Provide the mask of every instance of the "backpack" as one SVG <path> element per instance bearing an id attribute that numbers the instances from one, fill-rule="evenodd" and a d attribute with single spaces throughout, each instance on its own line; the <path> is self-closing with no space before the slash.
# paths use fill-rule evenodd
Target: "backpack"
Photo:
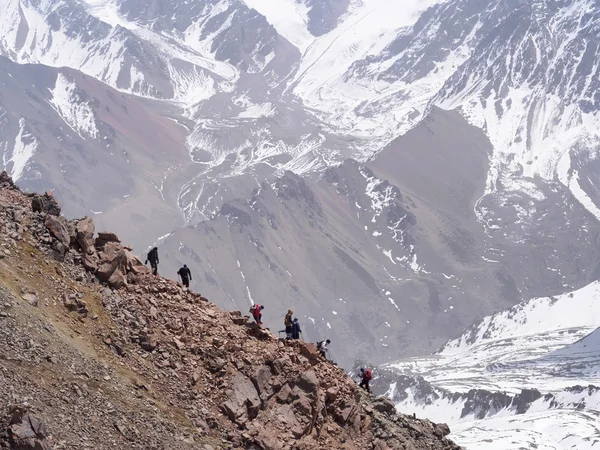
<path id="1" fill-rule="evenodd" d="M 365 375 L 365 379 L 367 380 L 371 380 L 372 378 L 372 372 L 370 370 L 366 370 Z"/>
<path id="2" fill-rule="evenodd" d="M 318 341 L 316 345 L 318 350 L 320 350 L 322 345 L 324 341 Z"/>

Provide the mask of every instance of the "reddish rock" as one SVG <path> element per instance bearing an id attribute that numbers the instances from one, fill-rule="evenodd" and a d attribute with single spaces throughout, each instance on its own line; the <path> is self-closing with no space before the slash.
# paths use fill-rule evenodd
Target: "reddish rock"
<path id="1" fill-rule="evenodd" d="M 86 216 L 77 223 L 76 228 L 76 238 L 77 242 L 80 246 L 85 254 L 91 254 L 95 253 L 94 242 L 95 227 L 92 219 Z"/>
<path id="2" fill-rule="evenodd" d="M 43 422 L 36 417 L 30 414 L 25 408 L 19 407 L 13 407 L 11 411 L 12 416 L 8 430 L 8 438 L 12 450 L 52 450 L 52 445 L 47 431 Z"/>
<path id="3" fill-rule="evenodd" d="M 238 424 L 242 425 L 256 417 L 261 405 L 260 399 L 256 390 L 252 382 L 242 373 L 238 372 L 231 381 L 231 388 L 227 394 L 228 400 L 223 403 L 222 408 L 223 412 L 233 421 Z"/>
<path id="4" fill-rule="evenodd" d="M 70 244 L 70 235 L 67 226 L 67 221 L 63 217 L 59 217 L 51 215 L 47 215 L 45 219 L 45 226 L 56 239 L 64 246 L 68 248 Z"/>

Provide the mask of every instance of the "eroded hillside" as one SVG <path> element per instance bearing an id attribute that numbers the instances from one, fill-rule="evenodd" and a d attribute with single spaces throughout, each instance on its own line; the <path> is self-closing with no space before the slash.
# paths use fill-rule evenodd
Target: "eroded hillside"
<path id="1" fill-rule="evenodd" d="M 450 432 L 446 426 L 397 414 L 389 400 L 368 398 L 342 370 L 320 357 L 311 343 L 280 341 L 267 330 L 257 328 L 238 312 L 222 311 L 199 294 L 189 292 L 174 282 L 153 275 L 112 232 L 96 233 L 91 219 L 66 221 L 50 193 L 43 196 L 23 194 L 4 173 L 0 178 L 0 392 L 1 427 L 4 432 L 1 445 L 12 448 L 99 449 L 320 449 L 458 449 L 444 437 Z"/>

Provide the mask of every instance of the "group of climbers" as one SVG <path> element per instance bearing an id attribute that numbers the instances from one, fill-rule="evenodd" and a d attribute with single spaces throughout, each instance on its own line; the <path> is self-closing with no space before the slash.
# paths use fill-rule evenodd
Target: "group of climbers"
<path id="1" fill-rule="evenodd" d="M 286 335 L 286 340 L 295 339 L 299 339 L 302 332 L 299 322 L 297 318 L 293 318 L 293 310 L 289 310 L 284 319 L 284 323 Z"/>
<path id="2" fill-rule="evenodd" d="M 158 266 L 159 262 L 158 249 L 159 248 L 155 247 L 148 252 L 145 264 L 150 263 L 152 270 L 153 275 L 158 275 Z M 177 274 L 181 281 L 184 286 L 189 289 L 190 281 L 192 278 L 191 272 L 186 263 L 178 270 Z"/>
<path id="3" fill-rule="evenodd" d="M 302 332 L 298 318 L 293 318 L 293 312 L 290 308 L 285 316 L 284 321 L 286 340 L 295 340 L 300 339 Z M 153 275 L 158 275 L 158 267 L 159 261 L 158 248 L 154 247 L 149 252 L 145 264 L 150 263 Z M 370 369 L 360 368 L 360 375 L 361 381 L 359 386 L 364 389 L 371 394 L 370 383 L 372 379 L 372 373 Z M 178 271 L 177 274 L 181 280 L 182 284 L 189 289 L 189 284 L 192 277 L 190 270 L 185 263 Z M 262 326 L 262 312 L 265 306 L 258 304 L 254 304 L 249 311 L 258 326 Z M 317 349 L 323 358 L 327 358 L 328 346 L 331 343 L 330 338 L 322 341 L 318 341 L 316 344 Z"/>

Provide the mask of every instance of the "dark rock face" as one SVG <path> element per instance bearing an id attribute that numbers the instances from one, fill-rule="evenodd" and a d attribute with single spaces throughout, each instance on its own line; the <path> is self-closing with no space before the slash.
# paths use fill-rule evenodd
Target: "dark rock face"
<path id="1" fill-rule="evenodd" d="M 12 417 L 7 432 L 9 445 L 12 450 L 52 450 L 53 447 L 44 423 L 37 417 L 28 412 L 27 410 L 21 407 L 16 406 L 11 408 L 10 413 Z"/>
<path id="2" fill-rule="evenodd" d="M 51 192 L 47 192 L 42 196 L 38 195 L 34 195 L 32 199 L 31 205 L 33 212 L 42 212 L 50 214 L 56 216 L 60 216 L 61 212 L 61 208 L 59 206 L 57 201 L 54 197 Z"/>
<path id="3" fill-rule="evenodd" d="M 308 30 L 315 36 L 321 36 L 334 29 L 338 25 L 340 17 L 347 11 L 349 4 L 349 0 L 307 0 L 304 3 L 311 8 L 308 13 L 309 22 L 308 23 Z"/>

